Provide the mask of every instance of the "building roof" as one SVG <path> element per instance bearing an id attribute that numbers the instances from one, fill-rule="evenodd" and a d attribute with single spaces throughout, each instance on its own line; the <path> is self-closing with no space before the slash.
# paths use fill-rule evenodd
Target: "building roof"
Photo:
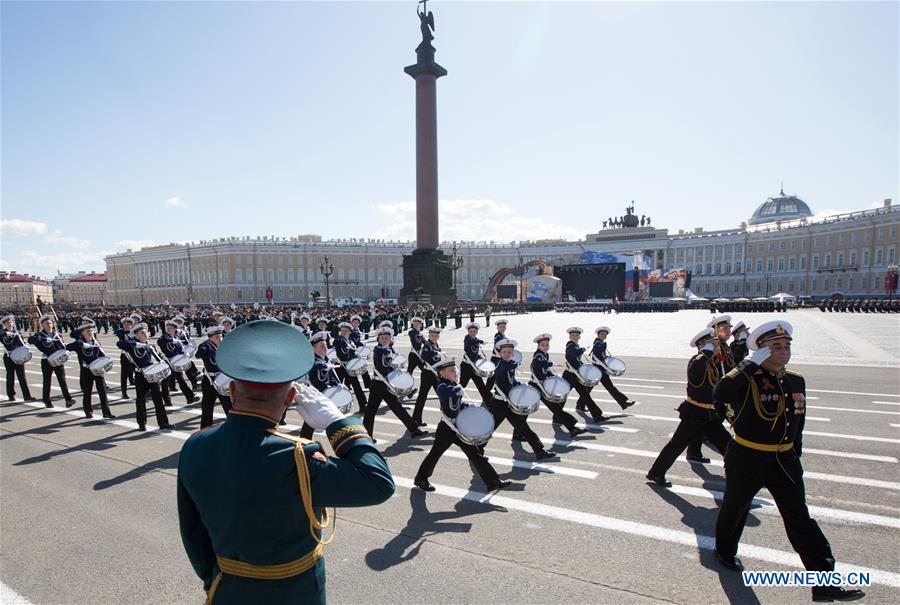
<path id="1" fill-rule="evenodd" d="M 79 282 L 77 283 L 94 282 L 106 282 L 107 278 L 106 273 L 93 273 L 89 274 L 80 275 L 71 279 L 69 283 Z"/>
<path id="2" fill-rule="evenodd" d="M 759 206 L 748 221 L 750 225 L 756 225 L 773 222 L 795 220 L 805 218 L 811 216 L 812 212 L 808 205 L 798 197 L 791 195 L 786 195 L 782 189 L 778 195 L 768 198 L 764 203 Z"/>
<path id="3" fill-rule="evenodd" d="M 13 272 L 0 272 L 0 283 L 32 283 L 49 285 L 49 282 L 35 276 L 24 274 L 20 274 Z"/>

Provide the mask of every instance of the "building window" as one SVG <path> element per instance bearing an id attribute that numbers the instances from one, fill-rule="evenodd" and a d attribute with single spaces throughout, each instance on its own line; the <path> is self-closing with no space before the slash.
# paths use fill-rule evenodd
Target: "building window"
<path id="1" fill-rule="evenodd" d="M 726 262 L 725 265 L 725 272 L 728 274 L 732 273 L 731 272 L 731 264 L 730 262 Z"/>
<path id="2" fill-rule="evenodd" d="M 831 246 L 831 237 L 829 234 L 826 238 L 825 246 L 826 248 L 830 248 Z"/>
<path id="3" fill-rule="evenodd" d="M 778 270 L 780 271 L 784 271 L 784 258 L 779 258 L 778 261 Z"/>
<path id="4" fill-rule="evenodd" d="M 800 259 L 800 268 L 801 270 L 805 270 L 807 265 L 805 256 L 801 256 Z"/>
<path id="5" fill-rule="evenodd" d="M 768 249 L 769 251 L 773 251 L 774 249 L 774 242 L 771 242 L 771 240 L 768 244 Z"/>
<path id="6" fill-rule="evenodd" d="M 883 257 L 883 252 L 880 248 L 876 250 L 876 260 L 875 265 L 878 266 L 882 265 Z"/>
<path id="7" fill-rule="evenodd" d="M 742 269 L 742 265 L 741 261 L 736 261 L 735 266 L 735 272 L 737 273 L 741 273 Z"/>
<path id="8" fill-rule="evenodd" d="M 235 255 L 234 259 L 234 263 L 238 265 L 239 265 L 242 263 L 242 259 L 241 255 Z"/>
<path id="9" fill-rule="evenodd" d="M 818 269 L 819 265 L 819 256 L 817 255 L 813 255 L 812 260 L 812 265 L 813 269 Z"/>
<path id="10" fill-rule="evenodd" d="M 806 239 L 802 240 L 801 241 L 801 249 L 804 249 L 804 251 L 807 247 L 807 243 L 808 243 Z"/>
<path id="11" fill-rule="evenodd" d="M 710 285 L 707 281 L 707 283 L 705 283 L 705 293 L 710 293 Z"/>
<path id="12" fill-rule="evenodd" d="M 836 281 L 836 287 L 837 289 L 841 289 L 842 285 L 842 278 L 840 277 L 838 277 Z"/>
<path id="13" fill-rule="evenodd" d="M 767 271 L 771 272 L 773 269 L 774 263 L 773 265 L 773 260 L 772 258 L 768 258 L 767 261 Z"/>
<path id="14" fill-rule="evenodd" d="M 755 289 L 757 294 L 759 294 L 761 291 L 761 282 L 758 280 L 757 280 Z"/>
<path id="15" fill-rule="evenodd" d="M 818 246 L 818 237 L 814 237 L 813 240 L 812 246 L 813 248 L 817 248 Z"/>
<path id="16" fill-rule="evenodd" d="M 844 242 L 844 235 L 842 232 L 838 237 L 838 245 L 842 245 Z"/>
<path id="17" fill-rule="evenodd" d="M 850 255 L 850 265 L 855 267 L 856 265 L 856 252 L 851 250 Z"/>
<path id="18" fill-rule="evenodd" d="M 779 242 L 779 249 L 783 251 L 784 249 L 785 251 L 785 243 L 783 240 Z"/>
<path id="19" fill-rule="evenodd" d="M 792 257 L 789 260 L 789 270 L 793 271 L 794 270 L 796 269 L 796 259 Z"/>
<path id="20" fill-rule="evenodd" d="M 716 274 L 721 274 L 722 272 L 722 265 L 719 261 L 717 264 L 716 262 Z"/>
<path id="21" fill-rule="evenodd" d="M 762 261 L 761 259 L 757 259 L 756 264 L 756 271 L 757 273 L 762 272 Z"/>
<path id="22" fill-rule="evenodd" d="M 851 290 L 853 289 L 854 285 L 854 281 L 853 277 L 849 277 L 848 280 L 848 289 Z"/>
<path id="23" fill-rule="evenodd" d="M 837 259 L 838 257 L 837 263 L 840 268 L 844 265 L 844 253 L 839 251 Z"/>
<path id="24" fill-rule="evenodd" d="M 825 268 L 830 268 L 831 266 L 831 254 L 826 254 L 825 257 Z"/>
<path id="25" fill-rule="evenodd" d="M 895 249 L 892 247 L 888 249 L 888 264 L 893 264 L 895 260 Z"/>
<path id="26" fill-rule="evenodd" d="M 814 292 L 817 288 L 817 280 L 818 279 L 814 278 L 812 280 L 812 291 Z"/>
<path id="27" fill-rule="evenodd" d="M 879 240 L 883 239 L 884 229 L 881 227 L 880 226 L 877 230 L 877 239 Z"/>
<path id="28" fill-rule="evenodd" d="M 863 253 L 863 257 L 862 266 L 869 266 L 869 251 L 864 249 Z"/>
<path id="29" fill-rule="evenodd" d="M 791 250 L 796 250 L 796 240 L 791 240 L 791 247 L 790 245 Z"/>
<path id="30" fill-rule="evenodd" d="M 711 263 L 707 263 L 706 266 L 706 274 L 711 274 L 712 272 L 712 265 Z"/>

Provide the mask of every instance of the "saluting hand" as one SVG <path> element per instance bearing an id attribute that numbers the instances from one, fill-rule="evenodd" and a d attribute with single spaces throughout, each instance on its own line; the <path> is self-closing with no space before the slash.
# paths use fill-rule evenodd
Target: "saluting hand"
<path id="1" fill-rule="evenodd" d="M 294 382 L 294 386 L 297 390 L 295 401 L 298 411 L 305 422 L 316 429 L 324 430 L 334 422 L 345 417 L 331 400 L 313 387 Z"/>

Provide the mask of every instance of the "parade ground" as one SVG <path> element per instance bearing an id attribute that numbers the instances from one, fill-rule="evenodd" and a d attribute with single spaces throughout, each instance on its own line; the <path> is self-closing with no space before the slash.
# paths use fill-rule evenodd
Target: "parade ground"
<path id="1" fill-rule="evenodd" d="M 511 440 L 511 426 L 503 423 L 485 448 L 487 456 L 510 488 L 488 494 L 460 451 L 451 446 L 431 479 L 437 490 L 427 494 L 413 486 L 413 477 L 433 440 L 408 438 L 401 423 L 383 405 L 374 433 L 395 477 L 396 495 L 379 507 L 337 510 L 337 537 L 325 552 L 330 603 L 804 603 L 810 600 L 808 587 L 744 587 L 740 574 L 720 567 L 713 557 L 715 522 L 724 482 L 721 456 L 704 445 L 710 464 L 687 463 L 682 456 L 667 474 L 673 485 L 667 489 L 648 484 L 644 475 L 678 423 L 676 408 L 683 400 L 689 339 L 712 317 L 708 312 L 684 311 L 676 313 L 612 315 L 550 312 L 507 316 L 509 333 L 529 361 L 536 333 L 552 333 L 551 356 L 561 365 L 567 326 L 583 326 L 588 343 L 596 326 L 610 325 L 609 351 L 629 364 L 625 375 L 614 379 L 616 386 L 639 403 L 623 413 L 599 385 L 592 394 L 610 420 L 571 440 L 543 406 L 528 422 L 560 459 L 536 464 L 528 446 Z M 181 547 L 176 506 L 176 477 L 181 444 L 199 427 L 200 404 L 187 405 L 176 391 L 168 414 L 178 430 L 158 431 L 152 413 L 146 434 L 137 432 L 133 402 L 118 401 L 118 367 L 108 377 L 114 420 L 83 417 L 74 355 L 66 374 L 78 404 L 67 410 L 54 381 L 54 408 L 19 400 L 0 403 L 0 494 L 0 580 L 2 604 L 201 603 L 205 594 Z M 814 310 L 736 315 L 752 327 L 776 318 L 794 324 L 793 359 L 789 367 L 806 378 L 808 401 L 802 450 L 808 506 L 831 543 L 840 570 L 871 573 L 866 603 L 900 603 L 900 318 L 894 315 L 824 313 Z M 738 554 L 749 571 L 801 569 L 769 493 L 762 491 L 749 516 Z M 446 354 L 460 355 L 464 330 L 452 330 L 452 321 L 439 340 Z M 40 395 L 39 354 L 26 367 L 32 394 Z M 435 396 L 426 403 L 425 420 L 432 432 L 441 418 Z M 100 334 L 101 343 L 118 364 L 114 335 Z M 291 410 L 285 430 L 299 432 L 300 416 Z M 408 352 L 409 338 L 399 335 L 397 350 Z M 490 343 L 495 327 L 481 329 L 480 336 Z M 566 406 L 574 414 L 574 390 Z"/>

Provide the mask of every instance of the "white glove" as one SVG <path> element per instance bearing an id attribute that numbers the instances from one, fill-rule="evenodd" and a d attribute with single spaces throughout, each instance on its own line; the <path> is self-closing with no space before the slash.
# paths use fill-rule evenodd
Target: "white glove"
<path id="1" fill-rule="evenodd" d="M 767 346 L 763 346 L 758 349 L 752 353 L 749 360 L 757 365 L 761 365 L 765 360 L 769 358 L 771 354 L 771 350 Z"/>
<path id="2" fill-rule="evenodd" d="M 465 394 L 465 388 L 458 384 L 454 386 L 454 391 L 456 394 L 463 395 Z"/>
<path id="3" fill-rule="evenodd" d="M 82 346 L 83 346 L 84 349 L 91 349 L 95 347 L 95 345 L 90 342 L 84 342 Z"/>
<path id="4" fill-rule="evenodd" d="M 293 384 L 297 390 L 295 401 L 298 411 L 305 422 L 315 429 L 323 430 L 336 421 L 345 417 L 332 401 L 312 386 L 295 383 Z"/>

